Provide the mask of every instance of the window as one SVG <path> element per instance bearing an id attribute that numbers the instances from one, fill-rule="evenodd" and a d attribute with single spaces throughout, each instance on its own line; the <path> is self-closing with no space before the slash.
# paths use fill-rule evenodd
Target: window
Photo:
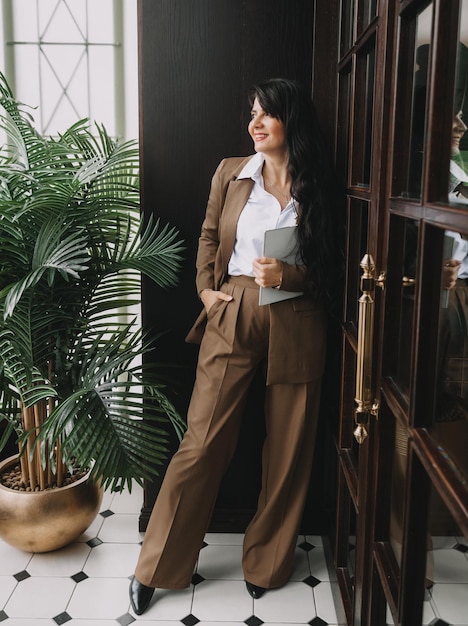
<path id="1" fill-rule="evenodd" d="M 128 139 L 137 137 L 137 53 L 136 0 L 4 0 L 2 4 L 3 36 L 3 68 L 17 99 L 38 109 L 33 113 L 38 131 L 52 134 L 59 132 L 84 116 L 103 124 L 111 135 Z"/>

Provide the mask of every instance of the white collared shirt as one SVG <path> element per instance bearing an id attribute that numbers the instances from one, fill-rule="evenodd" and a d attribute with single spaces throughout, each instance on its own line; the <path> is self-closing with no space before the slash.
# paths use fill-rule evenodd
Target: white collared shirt
<path id="1" fill-rule="evenodd" d="M 296 225 L 297 210 L 295 202 L 292 198 L 283 210 L 276 198 L 265 190 L 262 172 L 264 158 L 262 153 L 256 153 L 239 174 L 238 179 L 250 178 L 255 182 L 248 200 L 240 215 L 237 226 L 236 238 L 232 255 L 228 265 L 228 273 L 232 276 L 242 275 L 253 276 L 252 265 L 254 259 L 263 256 L 263 244 L 265 231 L 267 230 Z"/>

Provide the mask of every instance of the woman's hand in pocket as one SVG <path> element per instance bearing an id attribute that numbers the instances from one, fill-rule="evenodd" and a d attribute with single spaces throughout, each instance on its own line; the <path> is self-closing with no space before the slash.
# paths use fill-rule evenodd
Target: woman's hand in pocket
<path id="1" fill-rule="evenodd" d="M 228 302 L 233 299 L 231 295 L 226 294 L 221 291 L 217 291 L 209 289 L 205 289 L 200 292 L 200 298 L 207 312 L 207 314 L 213 305 L 214 305 L 216 301 L 221 300 Z"/>

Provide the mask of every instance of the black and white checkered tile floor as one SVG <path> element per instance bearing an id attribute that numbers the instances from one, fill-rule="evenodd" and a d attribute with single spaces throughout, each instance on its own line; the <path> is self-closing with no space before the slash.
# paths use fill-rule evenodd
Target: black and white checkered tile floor
<path id="1" fill-rule="evenodd" d="M 74 626 L 95 626 L 141 624 L 145 626 L 195 626 L 233 626 L 245 624 L 249 626 L 343 626 L 345 620 L 333 569 L 329 566 L 327 539 L 315 536 L 301 536 L 298 540 L 294 571 L 290 582 L 281 589 L 270 591 L 259 600 L 253 600 L 246 591 L 241 566 L 242 534 L 207 534 L 190 588 L 182 591 L 156 591 L 152 605 L 142 617 L 133 615 L 129 606 L 128 586 L 139 552 L 143 534 L 138 532 L 138 518 L 142 500 L 142 490 L 136 486 L 130 494 L 105 494 L 100 514 L 90 528 L 76 543 L 56 552 L 44 554 L 31 554 L 14 549 L 0 540 L 0 626 L 55 626 L 63 624 Z M 460 537 L 433 537 L 434 586 L 426 592 L 423 624 L 430 626 L 468 626 L 468 544 Z"/>
<path id="2" fill-rule="evenodd" d="M 291 580 L 284 588 L 268 592 L 259 600 L 253 600 L 246 591 L 241 566 L 242 534 L 208 534 L 190 588 L 182 591 L 156 591 L 152 604 L 144 615 L 137 617 L 130 610 L 128 596 L 129 577 L 133 572 L 144 534 L 138 532 L 138 517 L 142 499 L 142 490 L 136 486 L 130 494 L 105 494 L 100 515 L 79 541 L 59 551 L 43 554 L 24 553 L 0 541 L 0 626 L 55 626 L 63 624 L 74 626 L 100 626 L 139 623 L 149 626 L 195 626 L 233 626 L 242 624 L 250 626 L 296 626 L 308 624 L 315 626 L 340 625 L 345 622 L 335 580 L 327 566 L 325 541 L 321 537 L 301 536 L 298 541 L 295 569 Z"/>

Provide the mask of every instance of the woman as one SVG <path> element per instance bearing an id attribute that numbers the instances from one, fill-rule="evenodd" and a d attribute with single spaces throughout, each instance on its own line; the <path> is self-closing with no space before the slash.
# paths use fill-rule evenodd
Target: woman
<path id="1" fill-rule="evenodd" d="M 245 532 L 243 562 L 247 591 L 257 599 L 268 589 L 284 585 L 290 576 L 297 536 L 307 490 L 313 454 L 326 340 L 326 307 L 331 301 L 329 286 L 336 280 L 330 275 L 337 259 L 333 207 L 330 201 L 331 178 L 311 98 L 294 83 L 283 79 L 272 79 L 254 87 L 250 95 L 251 113 L 249 132 L 254 142 L 255 156 L 223 159 L 214 176 L 199 243 L 196 284 L 204 309 L 186 340 L 201 342 L 194 389 L 188 412 L 188 428 L 179 449 L 170 463 L 151 516 L 130 591 L 131 604 L 137 615 L 146 611 L 155 588 L 179 589 L 189 586 L 223 474 L 234 452 L 249 385 L 258 367 L 265 367 L 266 385 L 265 415 L 266 435 L 263 451 L 262 487 L 255 516 Z M 293 265 L 263 255 L 262 248 L 265 230 L 297 225 L 299 252 Z M 304 294 L 259 307 L 259 287 Z"/>

